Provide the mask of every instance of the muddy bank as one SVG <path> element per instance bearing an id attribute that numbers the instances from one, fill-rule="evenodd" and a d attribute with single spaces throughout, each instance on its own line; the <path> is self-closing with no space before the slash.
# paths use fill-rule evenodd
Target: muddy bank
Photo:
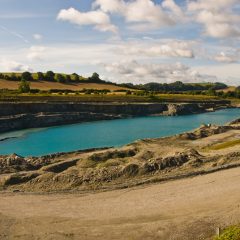
<path id="1" fill-rule="evenodd" d="M 27 103 L 0 103 L 0 133 L 16 130 L 31 128 L 45 127 L 68 124 L 90 121 L 105 120 L 124 118 L 129 117 L 153 115 L 181 115 L 201 113 L 208 111 L 213 111 L 222 108 L 230 107 L 230 103 L 227 101 L 211 101 L 213 102 L 189 103 L 133 103 L 78 103 L 74 102 L 54 103 L 41 102 Z"/>

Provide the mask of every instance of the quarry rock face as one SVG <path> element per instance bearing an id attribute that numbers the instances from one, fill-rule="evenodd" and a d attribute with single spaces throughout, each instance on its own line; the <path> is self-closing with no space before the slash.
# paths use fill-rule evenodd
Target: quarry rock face
<path id="1" fill-rule="evenodd" d="M 227 102 L 215 101 L 217 102 L 187 103 L 109 103 L 89 103 L 69 102 L 57 103 L 49 102 L 9 103 L 11 102 L 0 103 L 0 133 L 29 128 L 46 127 L 91 121 L 116 119 L 128 117 L 154 115 L 166 115 L 171 116 L 178 115 L 182 115 L 205 112 L 207 109 L 214 108 L 224 107 L 228 106 Z"/>

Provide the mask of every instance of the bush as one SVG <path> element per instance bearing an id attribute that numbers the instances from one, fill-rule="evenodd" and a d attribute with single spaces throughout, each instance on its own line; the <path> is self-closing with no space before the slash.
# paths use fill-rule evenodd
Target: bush
<path id="1" fill-rule="evenodd" d="M 38 89 L 30 89 L 30 93 L 34 94 L 39 93 L 40 93 L 40 90 Z"/>
<path id="2" fill-rule="evenodd" d="M 214 240 L 240 240 L 240 226 L 232 226 L 227 228 L 226 228 L 219 237 L 215 237 Z"/>
<path id="3" fill-rule="evenodd" d="M 20 93 L 29 93 L 30 91 L 30 83 L 24 80 L 21 80 L 20 85 L 19 83 L 19 88 L 18 89 Z"/>

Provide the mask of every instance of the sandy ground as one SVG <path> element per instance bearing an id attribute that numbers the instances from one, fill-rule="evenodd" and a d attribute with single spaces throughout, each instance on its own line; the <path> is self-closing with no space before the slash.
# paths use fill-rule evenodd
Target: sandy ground
<path id="1" fill-rule="evenodd" d="M 76 91 L 84 89 L 100 89 L 98 90 L 104 89 L 115 90 L 126 89 L 124 88 L 108 84 L 85 83 L 72 83 L 66 84 L 55 82 L 39 81 L 31 82 L 31 88 L 34 89 L 46 90 L 55 89 L 63 89 L 63 90 L 67 89 Z M 19 82 L 17 81 L 10 81 L 0 79 L 0 89 L 2 89 L 6 88 L 11 90 L 18 89 Z"/>
<path id="2" fill-rule="evenodd" d="M 139 187 L 135 188 L 90 194 L 56 194 L 46 195 L 11 193 L 0 193 L 0 239 L 22 239 L 26 240 L 31 239 L 124 239 L 182 239 L 186 240 L 209 239 L 214 235 L 216 228 L 231 224 L 235 224 L 240 222 L 240 168 L 236 168 L 207 175 L 164 183 Z"/>

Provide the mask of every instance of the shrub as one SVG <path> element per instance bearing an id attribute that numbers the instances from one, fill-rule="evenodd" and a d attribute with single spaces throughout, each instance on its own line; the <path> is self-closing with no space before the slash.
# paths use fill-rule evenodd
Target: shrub
<path id="1" fill-rule="evenodd" d="M 30 83 L 24 80 L 21 80 L 20 85 L 19 83 L 19 88 L 18 89 L 20 93 L 26 93 L 30 92 Z"/>
<path id="2" fill-rule="evenodd" d="M 227 228 L 226 228 L 219 237 L 215 237 L 214 240 L 240 240 L 240 226 L 232 226 Z"/>

